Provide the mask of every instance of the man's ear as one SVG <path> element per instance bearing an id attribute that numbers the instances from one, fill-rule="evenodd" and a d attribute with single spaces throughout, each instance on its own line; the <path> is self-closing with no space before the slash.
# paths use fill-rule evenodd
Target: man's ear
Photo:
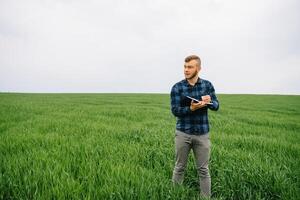
<path id="1" fill-rule="evenodd" d="M 201 66 L 198 66 L 197 69 L 198 72 L 202 71 L 201 70 Z"/>

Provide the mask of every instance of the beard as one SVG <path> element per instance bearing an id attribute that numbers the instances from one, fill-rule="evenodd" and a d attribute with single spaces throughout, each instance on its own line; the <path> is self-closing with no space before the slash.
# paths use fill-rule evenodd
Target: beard
<path id="1" fill-rule="evenodd" d="M 189 80 L 192 79 L 198 75 L 198 72 L 196 71 L 188 77 L 185 78 Z"/>

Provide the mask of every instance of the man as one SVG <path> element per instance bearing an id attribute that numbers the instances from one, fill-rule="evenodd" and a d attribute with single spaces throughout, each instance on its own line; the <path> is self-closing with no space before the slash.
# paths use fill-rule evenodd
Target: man
<path id="1" fill-rule="evenodd" d="M 210 197 L 211 193 L 211 180 L 209 170 L 210 144 L 209 134 L 208 109 L 218 111 L 219 104 L 213 85 L 207 80 L 198 77 L 201 67 L 201 61 L 199 57 L 195 55 L 192 55 L 185 58 L 184 71 L 185 79 L 177 83 L 172 87 L 171 94 L 171 108 L 172 112 L 177 118 L 175 137 L 175 143 L 176 163 L 174 168 L 172 180 L 174 184 L 180 184 L 183 182 L 184 174 L 190 150 L 192 149 L 194 154 L 197 169 L 200 181 L 200 186 L 201 196 Z M 187 96 L 200 100 L 199 102 L 189 99 Z"/>

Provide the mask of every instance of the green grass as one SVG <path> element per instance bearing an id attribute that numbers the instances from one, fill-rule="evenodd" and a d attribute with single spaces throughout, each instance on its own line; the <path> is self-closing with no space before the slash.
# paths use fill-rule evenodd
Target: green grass
<path id="1" fill-rule="evenodd" d="M 0 199 L 199 199 L 198 179 L 191 153 L 183 186 L 173 187 L 171 181 L 172 172 L 174 164 L 174 137 L 175 119 L 170 112 L 169 95 L 149 94 L 34 94 L 0 93 Z M 221 107 L 218 112 L 209 112 L 211 127 L 211 137 L 212 147 L 210 165 L 213 199 L 300 199 L 300 96 L 252 95 L 219 95 Z"/>

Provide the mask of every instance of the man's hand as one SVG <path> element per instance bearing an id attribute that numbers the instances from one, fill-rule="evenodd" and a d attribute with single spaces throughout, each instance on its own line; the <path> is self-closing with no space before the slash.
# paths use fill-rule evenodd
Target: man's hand
<path id="1" fill-rule="evenodd" d="M 190 107 L 191 111 L 194 111 L 198 109 L 206 106 L 206 103 L 203 101 L 199 101 L 201 102 L 196 103 L 193 101 L 192 100 Z"/>
<path id="2" fill-rule="evenodd" d="M 197 103 L 196 104 L 193 100 L 191 103 L 190 107 L 191 111 L 194 111 L 200 108 L 202 108 L 206 106 L 208 102 L 209 103 L 211 102 L 211 98 L 210 95 L 206 95 L 201 97 L 202 99 L 202 101 L 201 101 Z"/>
<path id="3" fill-rule="evenodd" d="M 201 100 L 205 102 L 205 104 L 206 104 L 211 102 L 211 98 L 210 95 L 206 95 L 201 97 L 203 99 Z"/>

